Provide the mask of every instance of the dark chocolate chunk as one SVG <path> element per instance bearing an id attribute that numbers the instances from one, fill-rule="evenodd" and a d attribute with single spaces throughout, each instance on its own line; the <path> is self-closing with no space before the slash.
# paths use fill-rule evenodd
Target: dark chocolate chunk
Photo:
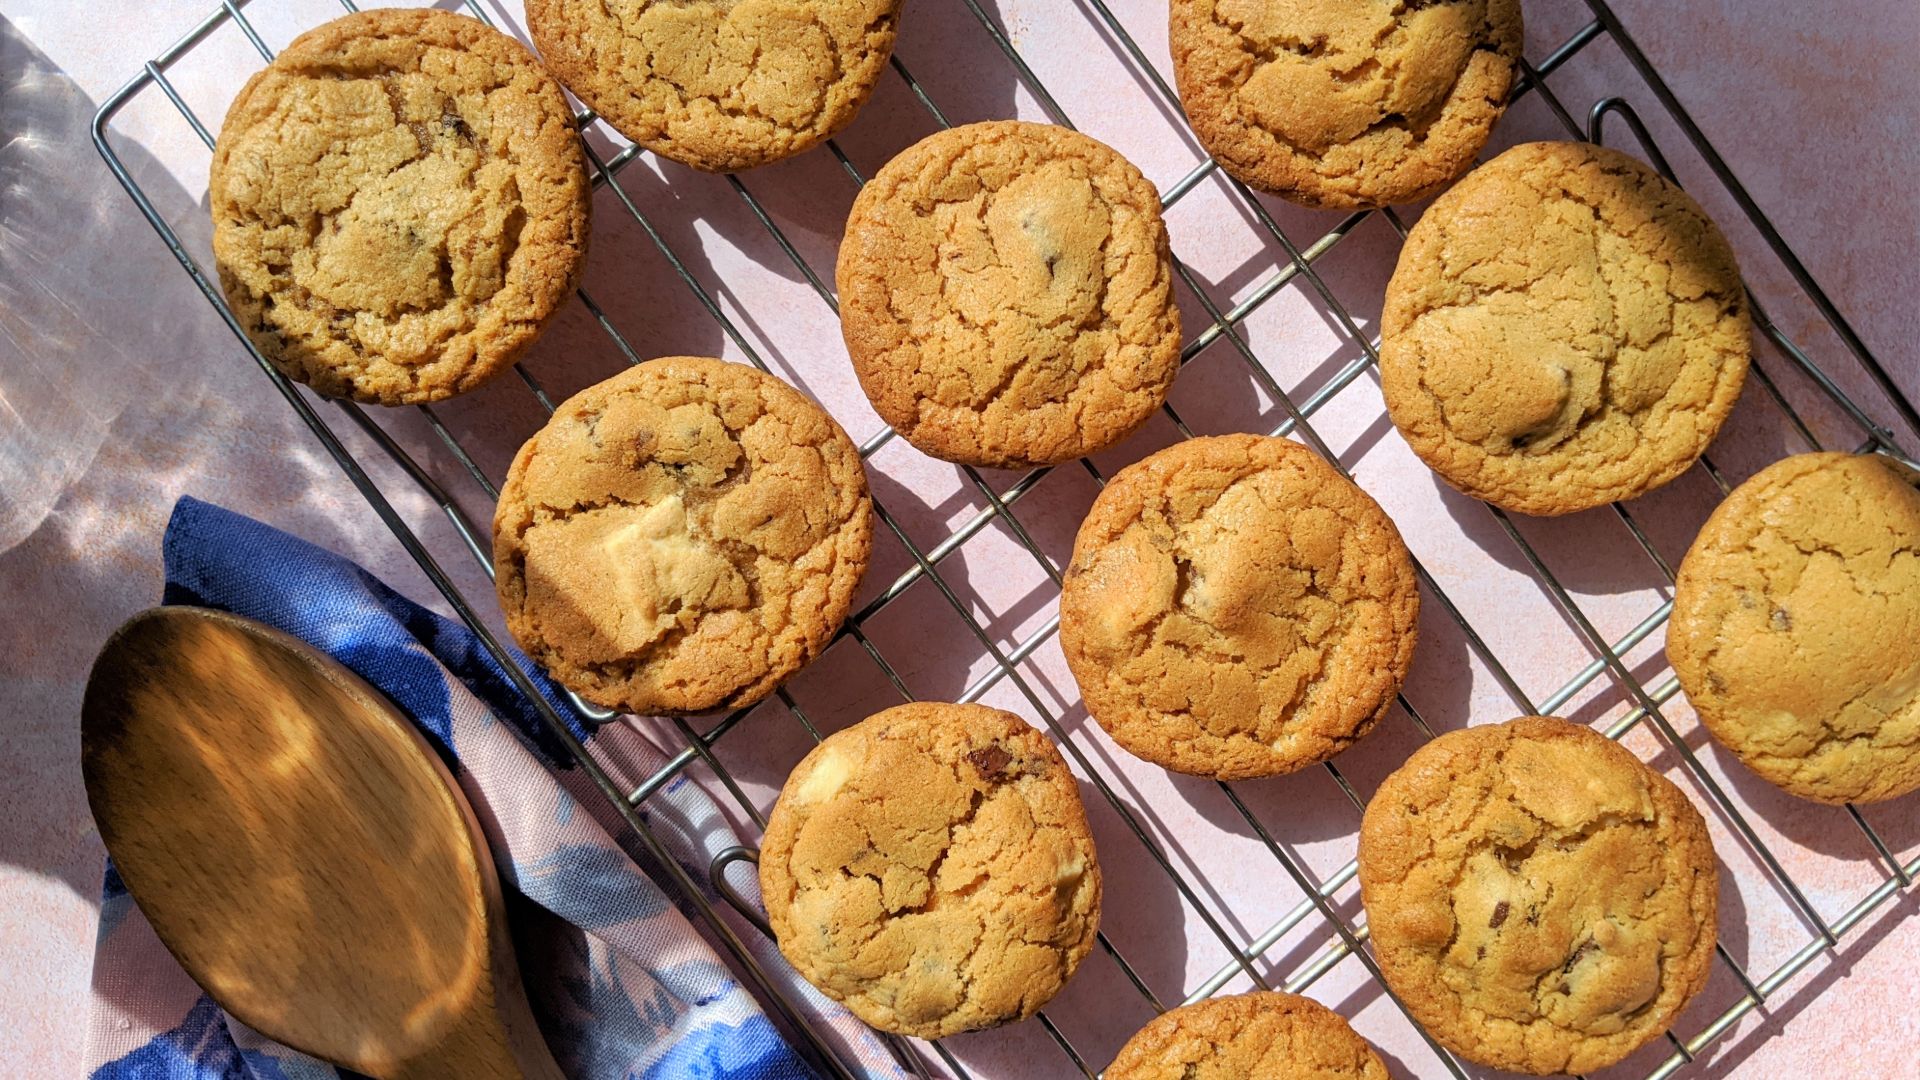
<path id="1" fill-rule="evenodd" d="M 971 751 L 966 755 L 967 759 L 976 769 L 983 779 L 990 780 L 997 778 L 1005 769 L 1012 759 L 1006 751 L 997 745 Z"/>
<path id="2" fill-rule="evenodd" d="M 1599 947 L 1594 940 L 1588 939 L 1580 944 L 1567 959 L 1562 969 L 1562 975 L 1569 974 L 1584 956 L 1590 952 L 1595 951 Z"/>

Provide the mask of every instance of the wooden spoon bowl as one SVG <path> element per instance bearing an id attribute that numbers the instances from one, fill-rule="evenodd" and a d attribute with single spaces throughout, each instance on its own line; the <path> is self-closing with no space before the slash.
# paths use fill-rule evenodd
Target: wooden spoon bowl
<path id="1" fill-rule="evenodd" d="M 507 934 L 496 870 L 472 811 L 440 758 L 403 713 L 357 676 L 307 644 L 256 622 L 209 610 L 173 605 L 137 615 L 111 637 L 93 667 L 82 708 L 83 772 L 93 817 L 128 889 L 164 944 L 213 999 L 243 1023 L 298 1051 L 384 1079 L 561 1077 L 534 1024 Z"/>

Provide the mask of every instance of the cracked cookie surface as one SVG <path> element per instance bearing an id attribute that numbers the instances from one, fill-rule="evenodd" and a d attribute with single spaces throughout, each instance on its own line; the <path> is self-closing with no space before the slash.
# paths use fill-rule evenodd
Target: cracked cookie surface
<path id="1" fill-rule="evenodd" d="M 1404 679 L 1417 640 L 1418 592 L 1410 557 L 1394 525 L 1373 499 L 1303 445 L 1279 438 L 1232 435 L 1186 440 L 1122 470 L 1102 490 L 1078 533 L 1061 594 L 1060 643 L 1092 717 L 1128 752 L 1176 771 L 1231 780 L 1276 775 L 1328 759 L 1368 732 L 1388 710 Z"/>
<path id="2" fill-rule="evenodd" d="M 1706 450 L 1739 396 L 1749 365 L 1749 314 L 1738 268 L 1724 236 L 1690 197 L 1648 167 L 1621 153 L 1588 144 L 1560 142 L 1519 145 L 1479 168 L 1436 201 L 1410 232 L 1388 287 L 1382 319 L 1381 378 L 1390 417 L 1417 454 L 1452 487 L 1509 510 L 1536 515 L 1564 514 L 1638 496 L 1677 478 Z"/>
<path id="3" fill-rule="evenodd" d="M 881 418 L 921 451 L 947 461 L 999 468 L 1057 463 L 1105 449 L 1134 431 L 1163 404 L 1179 366 L 1180 322 L 1172 293 L 1171 257 L 1157 193 L 1135 167 L 1106 145 L 1062 127 L 1000 120 L 938 132 L 895 157 L 860 191 L 836 263 L 843 334 L 862 387 Z"/>
<path id="4" fill-rule="evenodd" d="M 1735 489 L 1710 517 L 1680 565 L 1666 651 L 1689 701 L 1716 738 L 1763 778 L 1795 795 L 1828 803 L 1880 801 L 1920 789 L 1920 494 L 1894 466 L 1873 455 L 1821 453 L 1794 456 L 1771 465 Z"/>
<path id="5" fill-rule="evenodd" d="M 1376 957 L 1389 985 L 1411 1013 L 1441 1043 L 1478 1064 L 1527 1073 L 1589 1072 L 1611 1065 L 1662 1034 L 1708 979 L 1716 940 L 1718 867 L 1702 816 L 1680 790 L 1604 735 L 1557 719 L 1532 717 L 1445 733 L 1415 752 L 1378 790 L 1364 813 L 1357 868 Z"/>
<path id="6" fill-rule="evenodd" d="M 528 28 L 546 63 L 573 92 L 625 136 L 649 150 L 696 169 L 723 173 L 757 167 L 807 150 L 844 128 L 868 99 L 893 50 L 902 0 L 527 0 Z"/>
<path id="7" fill-rule="evenodd" d="M 873 512 L 858 451 L 833 419 L 794 388 L 751 367 L 707 358 L 669 357 L 641 364 L 570 397 L 517 453 L 498 501 L 493 531 L 497 590 L 508 628 L 523 648 L 559 681 L 593 703 L 635 714 L 689 713 L 751 705 L 821 653 L 846 616 L 870 556 Z"/>
<path id="8" fill-rule="evenodd" d="M 1131 1037 L 1102 1076 L 1104 1080 L 1388 1080 L 1390 1073 L 1370 1045 L 1340 1016 L 1312 999 L 1282 992 L 1257 992 L 1210 999 L 1169 1010 Z"/>
<path id="9" fill-rule="evenodd" d="M 1354 209 L 1409 202 L 1434 193 L 1469 169 L 1504 109 L 1523 42 L 1520 0 L 1446 0 L 1416 4 L 1401 0 L 1172 0 L 1169 39 L 1182 104 L 1204 147 L 1230 174 L 1250 185 L 1317 209 Z"/>
<path id="10" fill-rule="evenodd" d="M 769 819 L 758 863 L 764 902 L 781 951 L 808 980 L 877 1029 L 926 1038 L 938 1038 L 1031 1017 L 1064 985 L 1096 940 L 1102 880 L 1075 781 L 1053 742 L 1013 714 L 977 705 L 915 703 L 888 709 L 826 738 L 790 774 Z"/>
<path id="11" fill-rule="evenodd" d="M 530 52 L 477 20 L 436 10 L 382 9 L 348 15 L 299 36 L 240 91 L 223 123 L 209 178 L 216 262 L 228 303 L 255 346 L 284 372 L 326 394 L 388 405 L 431 402 L 471 389 L 517 361 L 571 293 L 582 271 L 588 232 L 589 184 L 565 95 Z"/>

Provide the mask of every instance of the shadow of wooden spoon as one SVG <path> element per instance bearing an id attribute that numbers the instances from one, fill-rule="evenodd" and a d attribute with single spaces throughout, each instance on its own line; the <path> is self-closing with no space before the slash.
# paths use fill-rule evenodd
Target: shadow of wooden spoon
<path id="1" fill-rule="evenodd" d="M 431 1077 L 562 1079 L 532 1018 L 508 936 L 497 874 L 473 812 L 433 749 L 393 704 L 341 665 L 304 642 L 252 621 L 204 609 L 172 605 L 136 615 L 110 638 L 92 669 L 82 709 L 83 772 L 92 814 L 127 887 L 163 943 L 216 1002 L 242 1022 L 286 1046 L 382 1080 L 426 1080 Z"/>

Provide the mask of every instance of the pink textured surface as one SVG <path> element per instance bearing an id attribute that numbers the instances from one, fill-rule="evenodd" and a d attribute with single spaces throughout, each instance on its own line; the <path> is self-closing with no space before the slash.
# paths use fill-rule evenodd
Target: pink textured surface
<path id="1" fill-rule="evenodd" d="M 61 1077 L 76 1070 L 101 852 L 78 785 L 76 717 L 86 664 L 112 625 L 158 597 L 157 539 L 173 498 L 191 491 L 351 554 L 418 598 L 431 588 L 232 340 L 96 160 L 83 127 L 93 105 L 214 5 L 106 0 L 76 19 L 69 4 L 10 0 L 6 48 L 7 108 L 0 242 L 0 458 L 13 488 L 0 501 L 0 593 L 13 603 L 0 633 L 6 779 L 0 805 L 0 1029 L 14 1034 L 12 1074 Z M 1844 12 L 1776 0 L 1683 4 L 1617 0 L 1614 7 L 1758 201 L 1911 397 L 1920 397 L 1920 275 L 1906 251 L 1920 226 L 1911 178 L 1920 166 L 1919 10 L 1907 0 L 1862 0 Z M 1315 427 L 1396 518 L 1424 562 L 1536 701 L 1592 658 L 1489 516 L 1435 484 L 1385 422 L 1370 373 L 1314 416 Z M 830 406 L 859 441 L 879 430 L 846 365 L 831 315 L 723 181 L 643 158 L 621 182 L 764 357 Z M 1918 900 L 1900 896 L 1717 1044 L 1693 1076 L 1887 1075 L 1913 1042 Z M 1209 879 L 1201 900 L 1244 943 L 1294 906 L 1301 893 L 1216 789 L 1131 762 L 1088 722 L 1051 640 L 1020 667 L 1028 685 L 1181 868 Z M 1078 125 L 1122 150 L 1164 189 L 1200 160 L 1190 138 L 1092 21 L 1084 0 L 984 0 Z M 1221 967 L 1226 953 L 1090 786 L 1085 788 L 1109 878 L 1108 933 L 1162 1000 L 1178 1000 Z M 1708 744 L 1677 697 L 1667 714 L 1829 920 L 1885 876 L 1845 814 L 1778 797 Z M 600 194 L 588 288 L 638 352 L 740 355 L 609 194 Z M 911 0 L 898 53 L 954 121 L 1045 114 L 956 0 Z M 1659 604 L 1661 579 L 1610 511 L 1520 525 L 1609 640 L 1627 632 Z M 1285 261 L 1218 179 L 1203 182 L 1169 214 L 1175 248 L 1222 305 L 1246 298 Z M 1653 129 L 1687 184 L 1728 227 L 1753 284 L 1781 327 L 1881 417 L 1891 417 L 1711 176 L 1664 122 Z M 969 541 L 941 570 L 1003 649 L 1025 640 L 1054 614 L 1054 592 L 1011 532 L 996 524 Z M 920 582 L 867 628 L 918 696 L 951 698 L 991 669 L 936 590 Z M 1247 320 L 1245 336 L 1283 389 L 1304 397 L 1361 353 L 1307 287 L 1295 280 Z M 203 253 L 206 152 L 156 94 L 147 94 L 115 126 L 158 206 Z M 1280 843 L 1321 876 L 1349 858 L 1359 815 L 1324 771 L 1240 786 L 1239 792 Z M 1517 706 L 1430 602 L 1408 697 L 1436 729 L 1508 718 Z M 1808 930 L 1718 819 L 1726 949 L 1759 978 L 1808 940 Z M 827 270 L 853 189 L 830 156 L 819 152 L 744 177 L 813 267 Z M 873 458 L 876 492 L 922 549 L 983 505 L 958 472 L 894 442 Z M 1213 345 L 1184 371 L 1172 402 L 1196 432 L 1271 429 L 1281 417 L 1230 348 Z M 1049 1012 L 1097 1068 L 1150 1012 L 1109 960 L 1097 955 Z M 792 686 L 809 718 L 831 730 L 898 699 L 857 647 L 844 643 Z M 1430 1053 L 1349 957 L 1312 988 L 1414 1076 L 1438 1069 Z M 539 417 L 524 389 L 501 384 L 440 411 L 493 478 Z M 1396 244 L 1376 216 L 1318 263 L 1327 282 L 1369 333 Z M 577 304 L 528 365 L 557 395 L 615 371 L 620 354 Z M 931 127 L 905 84 L 892 76 L 841 145 L 865 174 Z M 751 715 L 731 752 L 748 795 L 765 807 L 805 736 L 783 707 Z M 953 1039 L 952 1049 L 984 1076 L 1064 1076 L 1066 1063 L 1037 1024 Z M 1094 487 L 1081 469 L 1056 471 L 1019 504 L 1020 519 L 1044 553 L 1062 562 Z M 1550 80 L 1574 115 L 1616 92 L 1653 119 L 1661 110 L 1612 46 L 1602 40 Z M 257 58 L 228 28 L 171 74 L 209 126 Z M 1755 386 L 1712 456 L 1735 480 L 1799 445 Z M 1699 470 L 1632 507 L 1659 551 L 1676 560 L 1712 501 Z M 1337 763 L 1363 799 L 1418 740 L 1399 715 Z M 375 473 L 475 597 L 488 592 L 433 509 L 388 468 Z M 484 521 L 487 508 L 416 413 L 389 424 Z M 339 10 L 320 0 L 261 0 L 249 8 L 273 45 Z M 1586 21 L 1580 0 L 1530 2 L 1528 56 L 1537 59 Z M 1311 918 L 1264 955 L 1260 970 L 1278 981 L 1297 973 L 1331 937 Z M 1112 9 L 1165 75 L 1164 4 L 1113 0 Z M 1910 799 L 1866 811 L 1903 859 L 1920 852 L 1920 802 Z M 1760 358 L 1836 444 L 1858 441 L 1777 354 Z M 1559 711 L 1594 723 L 1624 714 L 1626 694 L 1602 676 Z M 1536 94 L 1512 111 L 1499 142 L 1559 134 Z M 1695 1033 L 1739 994 L 1724 968 L 1679 1029 Z M 1107 473 L 1175 437 L 1164 419 L 1099 461 Z M 1284 229 L 1303 244 L 1339 220 L 1266 203 Z M 1627 657 L 1650 687 L 1666 678 L 1657 632 Z M 1628 745 L 1677 777 L 1678 760 L 1642 727 Z M 866 595 L 909 565 L 902 546 L 886 542 Z M 1035 705 L 1002 680 L 986 699 L 1039 720 Z M 1649 1051 L 1616 1072 L 1640 1076 L 1661 1056 Z M 1351 885 L 1334 893 L 1343 913 L 1359 916 Z M 675 737 L 644 722 L 620 737 Z M 1188 294 L 1189 337 L 1206 323 Z M 1623 126 L 1609 126 L 1609 142 L 1634 148 Z"/>

